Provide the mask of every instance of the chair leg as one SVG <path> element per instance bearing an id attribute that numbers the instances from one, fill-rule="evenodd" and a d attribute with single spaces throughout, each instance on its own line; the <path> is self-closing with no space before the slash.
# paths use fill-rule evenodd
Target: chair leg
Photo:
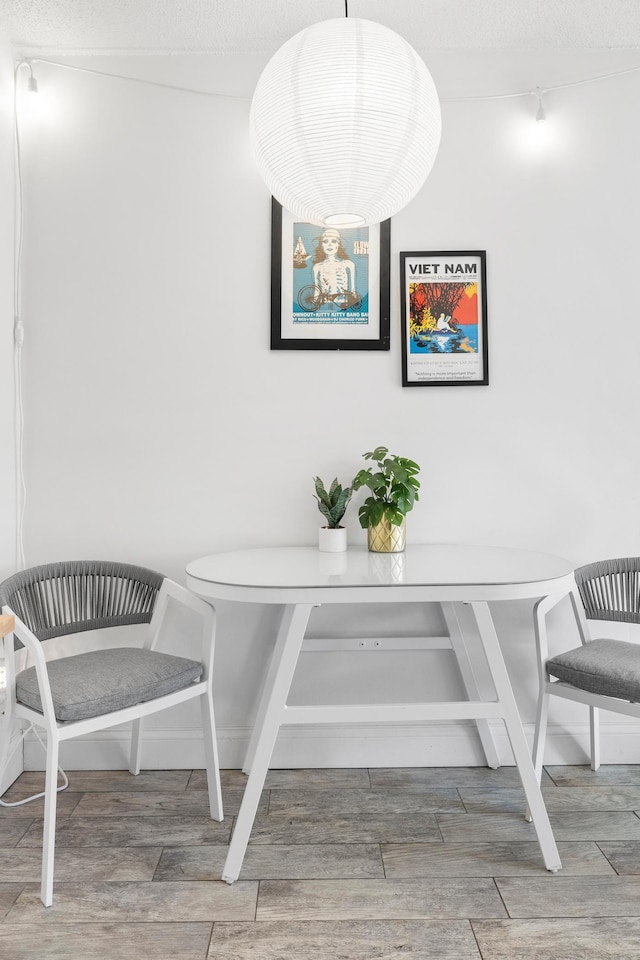
<path id="1" fill-rule="evenodd" d="M 549 695 L 543 687 L 540 693 L 538 702 L 532 758 L 535 774 L 539 783 L 541 782 L 547 726 L 548 722 L 549 702 Z M 528 805 L 525 814 L 525 819 L 530 822 L 532 818 Z"/>
<path id="2" fill-rule="evenodd" d="M 591 769 L 594 771 L 598 770 L 600 763 L 599 711 L 597 707 L 589 706 L 590 722 L 590 745 Z"/>
<path id="3" fill-rule="evenodd" d="M 132 729 L 130 751 L 129 773 L 136 776 L 140 773 L 141 765 L 141 753 L 143 726 L 143 718 L 139 718 L 132 722 Z"/>
<path id="4" fill-rule="evenodd" d="M 45 785 L 44 812 L 42 859 L 41 899 L 45 907 L 51 906 L 53 901 L 53 891 L 57 795 L 57 783 L 59 744 L 56 734 L 49 730 L 47 734 L 46 768 Z"/>
<path id="5" fill-rule="evenodd" d="M 224 819 L 219 766 L 214 710 L 211 692 L 208 691 L 200 697 L 204 748 L 205 764 L 207 776 L 210 812 L 212 819 L 219 821 Z"/>

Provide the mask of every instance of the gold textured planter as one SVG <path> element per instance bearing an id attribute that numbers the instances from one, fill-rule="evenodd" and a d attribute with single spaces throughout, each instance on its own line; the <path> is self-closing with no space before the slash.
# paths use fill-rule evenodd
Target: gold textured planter
<path id="1" fill-rule="evenodd" d="M 370 525 L 368 528 L 368 547 L 369 551 L 381 553 L 398 553 L 404 551 L 406 544 L 406 523 L 404 517 L 400 525 L 392 524 L 385 517 L 376 525 Z"/>

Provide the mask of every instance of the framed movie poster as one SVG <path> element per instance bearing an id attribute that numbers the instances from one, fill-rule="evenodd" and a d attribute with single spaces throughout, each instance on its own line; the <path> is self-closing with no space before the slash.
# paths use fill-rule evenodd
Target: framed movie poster
<path id="1" fill-rule="evenodd" d="M 390 221 L 367 227 L 325 227 L 298 221 L 273 198 L 272 206 L 271 343 L 271 349 L 370 350 L 388 350 L 390 341 L 390 309 L 389 262 Z"/>
<path id="2" fill-rule="evenodd" d="M 402 342 L 402 384 L 408 386 L 488 385 L 488 362 L 486 272 L 486 251 L 446 251 L 439 252 L 400 253 Z"/>

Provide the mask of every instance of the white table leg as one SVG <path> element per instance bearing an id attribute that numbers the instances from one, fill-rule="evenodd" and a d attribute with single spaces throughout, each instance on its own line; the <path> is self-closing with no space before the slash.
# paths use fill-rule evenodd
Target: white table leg
<path id="1" fill-rule="evenodd" d="M 290 625 L 291 607 L 283 606 L 274 649 L 263 684 L 254 723 L 242 769 L 247 776 L 251 771 L 256 751 L 257 741 L 263 725 L 271 694 L 280 663 L 281 654 L 277 652 L 285 642 Z"/>
<path id="2" fill-rule="evenodd" d="M 459 622 L 455 604 L 450 602 L 442 602 L 440 606 L 446 623 L 452 648 L 457 661 L 460 672 L 468 698 L 473 701 L 481 699 L 476 679 Z M 488 721 L 483 719 L 476 719 L 476 724 L 488 767 L 495 769 L 501 767 L 497 748 Z"/>
<path id="3" fill-rule="evenodd" d="M 561 868 L 561 862 L 527 744 L 512 688 L 487 602 L 473 602 L 471 605 L 495 687 L 498 700 L 503 710 L 503 717 L 514 756 L 545 864 L 548 870 L 555 872 Z"/>
<path id="4" fill-rule="evenodd" d="M 251 770 L 246 786 L 223 870 L 222 879 L 228 883 L 233 883 L 239 875 L 283 715 L 286 709 L 286 702 L 313 604 L 300 604 L 285 606 L 282 620 L 268 673 L 268 685 L 265 689 L 255 727 L 250 742 L 252 746 Z"/>

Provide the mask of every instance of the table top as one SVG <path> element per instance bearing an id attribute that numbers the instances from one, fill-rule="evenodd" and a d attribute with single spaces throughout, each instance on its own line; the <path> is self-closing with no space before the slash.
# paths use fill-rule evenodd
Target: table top
<path id="1" fill-rule="evenodd" d="M 187 563 L 187 584 L 196 594 L 213 598 L 265 603 L 399 601 L 430 599 L 485 600 L 536 597 L 568 589 L 572 583 L 575 564 L 553 555 L 508 548 L 461 544 L 409 544 L 404 552 L 396 554 L 372 553 L 363 546 L 355 546 L 342 553 L 323 553 L 315 547 L 292 546 L 246 549 L 214 554 Z"/>

